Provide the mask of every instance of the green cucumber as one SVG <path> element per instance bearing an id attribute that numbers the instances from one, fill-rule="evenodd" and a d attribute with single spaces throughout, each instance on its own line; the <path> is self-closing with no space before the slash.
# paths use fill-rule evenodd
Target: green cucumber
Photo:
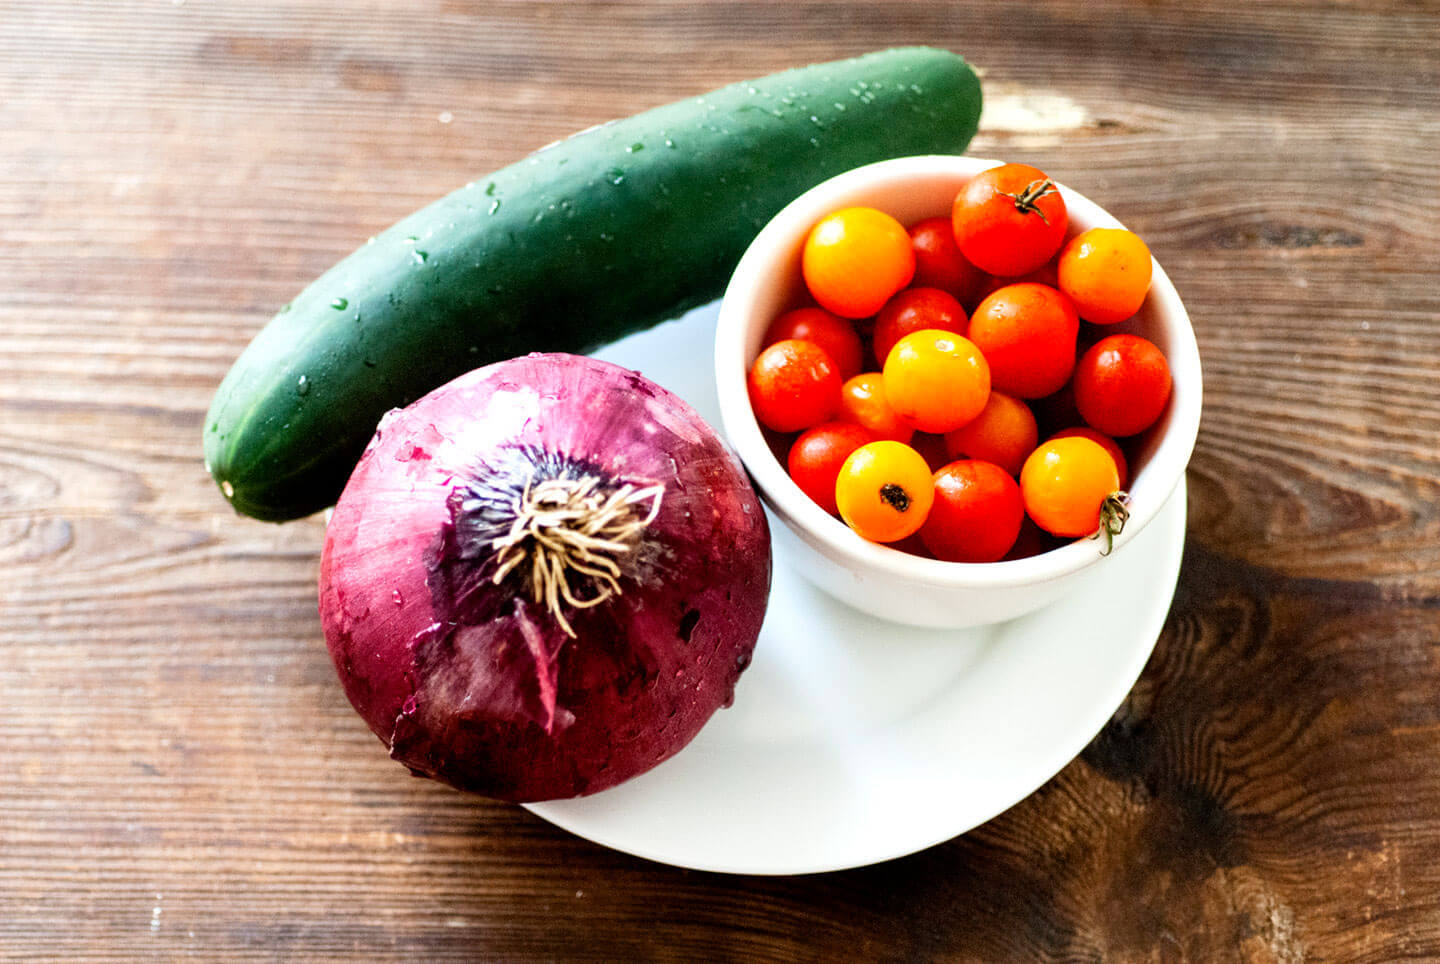
<path id="1" fill-rule="evenodd" d="M 586 352 L 718 298 L 744 248 L 779 209 L 816 182 L 862 164 L 903 155 L 963 152 L 977 128 L 981 102 L 979 81 L 961 56 L 930 48 L 903 48 L 793 70 L 663 107 L 579 133 L 456 191 L 372 239 L 309 286 L 259 333 L 222 381 L 204 426 L 205 463 L 236 511 L 271 522 L 299 518 L 334 503 L 382 415 L 475 367 L 532 351 Z"/>

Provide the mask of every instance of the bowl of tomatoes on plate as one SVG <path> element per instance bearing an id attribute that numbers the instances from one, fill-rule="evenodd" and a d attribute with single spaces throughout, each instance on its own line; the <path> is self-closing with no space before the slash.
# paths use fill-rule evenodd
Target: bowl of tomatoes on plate
<path id="1" fill-rule="evenodd" d="M 1033 166 L 958 156 L 921 156 L 882 161 L 841 174 L 800 195 L 765 226 L 740 260 L 721 303 L 716 339 L 716 381 L 724 430 L 782 525 L 776 532 L 801 574 L 837 599 L 881 618 L 915 625 L 961 627 L 1011 619 L 1059 599 L 1152 521 L 1184 475 L 1198 433 L 1202 378 L 1196 340 L 1182 301 L 1143 240 L 1100 206 Z"/>

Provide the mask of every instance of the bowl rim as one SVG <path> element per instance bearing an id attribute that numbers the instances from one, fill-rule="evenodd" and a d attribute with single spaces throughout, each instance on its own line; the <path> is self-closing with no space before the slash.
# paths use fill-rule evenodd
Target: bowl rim
<path id="1" fill-rule="evenodd" d="M 786 262 L 813 223 L 840 207 L 865 203 L 865 195 L 922 180 L 966 178 L 1006 162 L 960 155 L 915 155 L 867 164 L 830 178 L 798 196 L 770 220 L 745 250 L 723 294 L 715 337 L 715 379 L 723 430 L 754 480 L 762 498 L 794 533 L 829 557 L 861 573 L 871 572 L 918 585 L 947 589 L 1011 587 L 1038 584 L 1067 576 L 1103 559 L 1098 542 L 1084 538 L 1031 557 L 987 563 L 959 563 L 926 558 L 862 539 L 840 520 L 828 514 L 800 490 L 770 448 L 749 404 L 746 377 L 749 365 L 748 337 L 757 321 L 756 303 L 777 263 Z M 1154 519 L 1184 475 L 1197 438 L 1203 390 L 1199 352 L 1188 313 L 1168 276 L 1152 255 L 1152 316 L 1163 320 L 1171 345 L 1167 353 L 1173 380 L 1168 427 L 1131 486 L 1131 517 L 1113 547 L 1118 550 Z M 1121 227 L 1120 222 L 1096 203 L 1058 181 L 1072 223 L 1083 227 Z"/>

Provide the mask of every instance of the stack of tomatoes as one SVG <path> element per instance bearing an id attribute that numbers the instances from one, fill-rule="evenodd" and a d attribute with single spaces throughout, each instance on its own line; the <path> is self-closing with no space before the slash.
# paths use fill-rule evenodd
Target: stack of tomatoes
<path id="1" fill-rule="evenodd" d="M 852 207 L 834 212 L 815 225 L 804 243 L 801 272 L 811 302 L 773 320 L 747 379 L 755 417 L 785 445 L 789 474 L 807 495 L 866 539 L 951 561 L 986 562 L 1032 554 L 1071 538 L 1119 531 L 1125 520 L 1126 444 L 1157 422 L 1169 399 L 1172 378 L 1162 351 L 1140 335 L 1105 330 L 1136 315 L 1151 284 L 1151 255 L 1143 240 L 1124 229 L 1094 228 L 1066 241 L 1068 221 L 1063 195 L 1044 173 L 1028 165 L 1008 164 L 978 174 L 958 194 L 949 213 L 908 226 L 874 207 Z"/>

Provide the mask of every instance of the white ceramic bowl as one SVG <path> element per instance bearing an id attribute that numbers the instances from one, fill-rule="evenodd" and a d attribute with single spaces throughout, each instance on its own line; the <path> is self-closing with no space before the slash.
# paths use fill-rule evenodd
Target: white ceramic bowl
<path id="1" fill-rule="evenodd" d="M 790 478 L 759 427 L 748 400 L 745 374 L 759 351 L 766 327 L 801 292 L 800 260 L 803 241 L 816 221 L 839 208 L 863 204 L 883 210 L 907 225 L 923 218 L 949 213 L 955 194 L 978 172 L 999 165 L 998 161 L 948 155 L 907 157 L 876 163 L 841 174 L 807 191 L 777 214 L 748 247 L 729 283 L 720 308 L 715 350 L 716 382 L 724 431 L 754 478 L 763 499 L 783 525 L 773 531 L 786 556 L 809 581 L 850 606 L 888 620 L 917 626 L 960 627 L 998 622 L 1036 610 L 1072 591 L 1091 568 L 1108 563 L 1100 540 L 1080 540 L 1029 558 L 985 564 L 950 563 L 921 557 L 864 540 L 809 499 Z M 1202 388 L 1198 349 L 1186 310 L 1164 271 L 1156 262 L 1150 292 L 1136 318 L 1106 330 L 1135 332 L 1154 341 L 1167 357 L 1173 376 L 1172 400 L 1131 461 L 1130 518 L 1114 546 L 1117 554 L 1152 520 L 1183 477 L 1198 433 Z M 1060 184 L 1069 214 L 1069 237 L 1095 226 L 1120 226 L 1117 220 L 1084 196 Z"/>

